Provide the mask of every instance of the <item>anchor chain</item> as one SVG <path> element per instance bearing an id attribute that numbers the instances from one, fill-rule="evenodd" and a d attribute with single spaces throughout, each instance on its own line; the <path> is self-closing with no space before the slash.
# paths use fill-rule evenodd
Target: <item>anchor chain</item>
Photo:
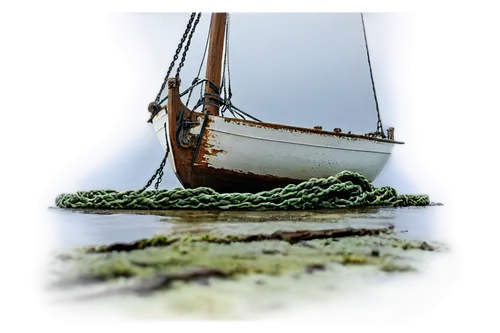
<path id="1" fill-rule="evenodd" d="M 191 30 L 191 26 L 195 17 L 196 13 L 192 13 L 191 15 L 185 31 L 177 48 L 172 61 L 168 69 L 167 74 L 164 79 L 164 81 L 156 98 L 154 103 L 158 104 L 159 100 L 160 102 L 161 95 L 165 87 L 171 72 L 176 62 L 181 51 L 183 45 L 185 41 L 188 36 L 189 31 Z"/>
<path id="2" fill-rule="evenodd" d="M 164 123 L 164 127 L 166 146 L 166 153 L 159 167 L 154 174 L 149 180 L 147 183 L 139 192 L 140 193 L 144 191 L 150 186 L 157 176 L 159 176 L 154 186 L 157 191 L 160 183 L 161 183 L 163 175 L 163 170 L 167 160 L 170 150 L 168 142 L 168 139 L 166 127 L 166 123 Z"/>
<path id="3" fill-rule="evenodd" d="M 179 78 L 180 72 L 184 64 L 189 47 L 194 33 L 197 25 L 199 22 L 201 15 L 199 12 L 194 23 L 193 27 L 191 31 L 185 47 L 184 51 L 182 55 L 181 61 L 177 69 L 176 78 Z"/>
<path id="4" fill-rule="evenodd" d="M 195 30 L 201 16 L 199 12 L 193 26 L 193 21 L 197 13 L 192 13 L 189 20 L 185 31 L 177 48 L 172 61 L 169 67 L 163 83 L 157 96 L 154 102 L 149 104 L 148 109 L 151 114 L 151 116 L 148 122 L 152 122 L 153 117 L 161 110 L 160 101 L 161 95 L 165 87 L 171 72 L 178 58 L 187 37 L 188 38 L 181 60 L 177 69 L 176 77 L 178 78 L 182 67 L 184 66 L 184 62 Z M 163 170 L 170 150 L 169 148 L 166 127 L 164 123 L 166 146 L 167 146 L 166 153 L 159 167 L 147 183 L 140 191 L 141 192 L 145 191 L 158 176 L 158 178 L 154 186 L 157 191 L 159 186 L 162 181 L 162 178 L 164 174 Z M 187 36 L 190 31 L 189 37 Z"/>

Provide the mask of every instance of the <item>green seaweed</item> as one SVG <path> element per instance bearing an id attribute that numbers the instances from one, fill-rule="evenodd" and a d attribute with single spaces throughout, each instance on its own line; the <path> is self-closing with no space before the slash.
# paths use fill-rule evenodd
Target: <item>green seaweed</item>
<path id="1" fill-rule="evenodd" d="M 287 242 L 291 244 L 299 243 L 304 244 L 304 240 L 321 239 L 326 239 L 372 235 L 383 233 L 389 234 L 393 232 L 393 225 L 386 228 L 370 229 L 355 229 L 351 228 L 337 229 L 311 230 L 285 231 L 279 230 L 269 234 L 231 235 L 217 235 L 209 233 L 198 235 L 187 235 L 167 237 L 162 235 L 157 235 L 147 239 L 143 239 L 129 243 L 117 243 L 105 246 L 91 247 L 84 249 L 88 253 L 102 253 L 118 251 L 119 252 L 127 252 L 135 250 L 141 250 L 150 247 L 164 247 L 179 243 L 183 243 L 204 242 L 220 244 L 229 244 L 243 242 L 256 242 L 268 240 L 278 240 Z"/>
<path id="2" fill-rule="evenodd" d="M 325 178 L 315 178 L 296 184 L 290 184 L 284 187 L 257 193 L 218 193 L 212 189 L 204 187 L 200 187 L 192 189 L 181 189 L 150 191 L 137 190 L 133 191 L 118 192 L 113 190 L 104 190 L 80 191 L 74 194 L 60 194 L 56 199 L 56 206 L 60 208 L 106 210 L 104 209 L 153 210 L 198 210 L 202 209 L 215 210 L 254 210 L 258 211 L 285 210 L 335 209 L 348 207 L 371 206 L 389 206 L 396 207 L 419 206 L 426 206 L 430 204 L 429 197 L 425 195 L 398 195 L 394 188 L 387 186 L 375 188 L 363 175 L 350 171 L 342 171 L 335 175 Z"/>
<path id="3" fill-rule="evenodd" d="M 90 246 L 43 253 L 44 259 L 36 268 L 42 273 L 37 288 L 44 296 L 51 309 L 57 309 L 58 316 L 65 316 L 73 320 L 129 322 L 164 322 L 168 321 L 201 322 L 290 321 L 312 316 L 319 320 L 330 320 L 338 314 L 350 311 L 349 305 L 355 302 L 369 303 L 374 302 L 391 303 L 392 297 L 405 293 L 424 276 L 429 280 L 442 266 L 448 248 L 445 244 L 402 239 L 390 229 L 385 233 L 323 239 L 311 237 L 319 228 L 309 230 L 299 236 L 308 235 L 306 240 L 292 239 L 276 232 L 277 227 L 266 226 L 267 234 L 257 235 L 237 230 L 238 234 L 207 234 L 157 236 L 131 243 L 100 246 Z M 404 284 L 399 287 L 391 282 L 396 277 L 403 277 Z M 198 272 L 195 279 L 189 272 Z M 261 235 L 273 235 L 277 237 L 266 238 Z"/>
<path id="4" fill-rule="evenodd" d="M 327 267 L 332 264 L 338 264 L 346 266 L 373 266 L 384 272 L 406 272 L 414 270 L 412 256 L 420 252 L 437 251 L 441 249 L 440 244 L 401 239 L 392 232 L 360 237 L 346 237 L 333 240 L 315 239 L 304 242 L 293 243 L 286 239 L 258 239 L 251 242 L 236 242 L 241 236 L 233 235 L 225 237 L 209 234 L 189 236 L 157 236 L 135 242 L 132 250 L 116 251 L 116 245 L 89 248 L 58 256 L 65 266 L 59 275 L 59 281 L 69 282 L 96 281 L 112 281 L 125 278 L 149 278 L 160 275 L 167 276 L 184 272 L 188 269 L 207 268 L 220 270 L 226 277 L 235 278 L 239 276 L 260 274 L 274 276 L 314 273 L 318 267 Z"/>

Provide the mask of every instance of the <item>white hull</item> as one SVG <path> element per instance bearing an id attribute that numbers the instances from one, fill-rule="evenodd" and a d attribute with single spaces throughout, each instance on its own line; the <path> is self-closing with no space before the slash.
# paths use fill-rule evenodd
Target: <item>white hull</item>
<path id="1" fill-rule="evenodd" d="M 352 136 L 340 135 L 336 136 L 329 132 L 302 130 L 296 128 L 276 125 L 271 127 L 260 123 L 210 116 L 210 120 L 202 134 L 205 141 L 206 150 L 194 165 L 216 170 L 224 170 L 260 176 L 306 180 L 331 176 L 345 170 L 357 172 L 363 175 L 370 181 L 374 181 L 384 168 L 390 158 L 394 143 L 390 141 L 373 140 Z M 167 147 L 166 137 L 170 139 L 171 135 L 165 135 L 164 128 L 169 128 L 168 119 L 163 109 L 153 120 L 156 133 L 163 148 Z M 198 118 L 199 124 L 189 130 L 189 134 L 200 134 L 204 116 L 200 114 Z M 176 165 L 173 154 L 169 154 L 169 162 L 177 175 Z M 174 143 L 168 142 L 170 148 Z"/>
<path id="2" fill-rule="evenodd" d="M 167 143 L 169 147 L 173 146 L 171 142 L 166 143 L 169 138 L 169 133 L 168 118 L 165 110 L 161 110 L 158 114 L 153 120 L 153 124 L 155 132 L 164 151 L 168 150 L 167 149 Z M 174 173 L 177 174 L 174 158 L 174 154 L 169 154 L 168 157 L 169 163 Z M 165 132 L 166 129 L 166 134 Z"/>

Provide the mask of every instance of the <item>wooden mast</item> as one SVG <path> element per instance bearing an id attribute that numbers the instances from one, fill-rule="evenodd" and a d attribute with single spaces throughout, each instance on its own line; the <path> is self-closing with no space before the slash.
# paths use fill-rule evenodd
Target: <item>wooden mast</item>
<path id="1" fill-rule="evenodd" d="M 206 79 L 220 89 L 221 85 L 222 67 L 226 23 L 227 13 L 212 13 L 210 30 L 208 55 L 206 73 Z M 219 116 L 219 108 L 208 103 L 205 108 L 209 114 Z M 212 88 L 208 82 L 205 85 L 205 93 L 219 95 L 219 93 Z M 218 102 L 212 99 L 211 103 Z M 209 97 L 207 101 L 211 101 Z"/>

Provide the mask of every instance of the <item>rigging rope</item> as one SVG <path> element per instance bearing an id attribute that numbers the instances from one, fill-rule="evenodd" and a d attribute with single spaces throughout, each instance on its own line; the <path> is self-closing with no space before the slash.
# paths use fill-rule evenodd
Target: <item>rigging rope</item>
<path id="1" fill-rule="evenodd" d="M 201 13 L 198 13 L 198 14 L 195 21 L 188 38 L 181 60 L 177 69 L 176 78 L 179 78 L 180 72 L 184 64 L 185 59 L 194 33 L 197 25 L 199 22 L 201 15 Z"/>
<path id="2" fill-rule="evenodd" d="M 262 121 L 256 118 L 236 107 L 231 103 L 232 94 L 230 78 L 229 55 L 229 27 L 230 19 L 227 13 L 225 28 L 225 46 L 221 88 L 217 89 L 212 82 L 205 80 L 200 80 L 199 77 L 205 58 L 207 50 L 210 31 L 207 39 L 203 56 L 198 72 L 197 76 L 193 81 L 192 86 L 182 93 L 181 97 L 189 92 L 188 103 L 194 88 L 203 82 L 208 82 L 217 94 L 212 94 L 206 93 L 202 95 L 203 88 L 200 89 L 200 99 L 190 112 L 192 112 L 201 105 L 207 104 L 211 104 L 217 107 L 222 106 L 221 111 L 221 115 L 228 109 L 234 117 L 238 116 L 245 120 L 245 115 L 258 123 Z M 161 109 L 161 104 L 169 97 L 167 96 L 160 102 L 160 98 L 173 68 L 186 39 L 187 40 L 182 57 L 177 69 L 176 78 L 180 77 L 179 76 L 188 52 L 193 35 L 201 17 L 201 13 L 192 13 L 189 20 L 185 31 L 178 46 L 173 58 L 160 90 L 154 102 L 149 105 L 151 116 L 148 122 L 152 122 L 153 118 Z M 373 77 L 364 22 L 363 15 L 361 12 L 361 18 L 366 49 L 377 113 L 378 119 L 376 132 L 365 134 L 368 136 L 379 136 L 386 138 L 383 129 L 378 104 Z M 167 145 L 166 154 L 159 167 L 152 177 L 141 191 L 145 191 L 151 184 L 154 179 L 158 176 L 160 176 L 155 184 L 155 189 L 157 189 L 162 179 L 164 166 L 169 153 L 168 140 L 166 137 Z M 220 98 L 220 92 L 223 88 L 224 94 L 224 98 Z M 210 98 L 213 102 L 209 101 Z"/>
<path id="3" fill-rule="evenodd" d="M 365 44 L 367 54 L 367 58 L 372 85 L 372 89 L 373 91 L 376 108 L 378 121 L 377 122 L 377 129 L 376 133 L 379 132 L 382 138 L 386 138 L 382 125 L 379 108 L 374 81 L 371 64 L 367 40 L 365 26 L 364 22 L 363 13 L 361 13 L 361 21 L 362 25 Z"/>
<path id="4" fill-rule="evenodd" d="M 200 81 L 199 77 L 205 60 L 210 36 L 211 24 L 212 21 L 210 19 L 210 27 L 205 45 L 205 50 L 203 54 L 197 76 L 194 79 L 190 88 L 188 88 L 185 92 L 189 92 L 188 98 L 186 104 L 188 106 L 194 88 L 203 82 L 208 82 L 213 90 L 219 92 L 216 94 L 205 93 L 203 88 L 200 89 L 200 97 L 197 103 L 191 110 L 191 112 L 195 110 L 202 105 L 212 105 L 218 107 L 216 108 L 222 107 L 221 114 L 224 114 L 224 111 L 229 110 L 235 119 L 238 116 L 244 120 L 246 119 L 245 116 L 257 122 L 262 122 L 262 121 L 238 108 L 230 101 L 233 94 L 231 88 L 231 74 L 229 66 L 229 23 L 230 17 L 228 12 L 227 15 L 225 30 L 225 40 L 224 59 L 222 81 L 221 87 L 217 88 L 213 83 L 205 79 Z M 185 55 L 195 28 L 200 17 L 198 16 L 188 40 L 181 63 L 179 64 L 179 68 L 184 66 Z M 168 99 L 168 95 L 164 99 L 157 103 L 158 106 L 164 103 Z M 220 90 L 224 89 L 224 99 L 220 95 Z M 156 113 L 153 112 L 150 118 L 149 122 L 151 122 Z M 227 69 L 227 90 L 226 90 L 226 67 Z M 184 93 L 180 95 L 184 97 Z"/>
<path id="5" fill-rule="evenodd" d="M 235 210 L 297 210 L 328 209 L 361 206 L 391 206 L 395 207 L 416 206 L 425 206 L 430 204 L 428 195 L 398 195 L 394 188 L 387 186 L 376 188 L 363 176 L 354 172 L 344 171 L 327 178 L 314 178 L 296 185 L 291 184 L 283 188 L 279 188 L 254 194 L 248 193 L 219 193 L 209 188 L 203 187 L 192 189 L 185 189 L 177 188 L 172 190 L 142 191 L 133 190 L 121 192 L 106 190 L 79 191 L 74 194 L 61 194 L 56 199 L 56 206 L 60 208 L 87 209 L 134 209 L 157 210 L 186 209 Z"/>
<path id="6" fill-rule="evenodd" d="M 237 115 L 244 120 L 246 120 L 245 116 L 253 120 L 258 122 L 262 122 L 262 121 L 243 111 L 235 106 L 234 105 L 231 100 L 232 96 L 231 81 L 230 69 L 229 60 L 229 36 L 230 20 L 230 16 L 228 13 L 227 16 L 225 30 L 225 46 L 224 59 L 223 70 L 222 83 L 221 88 L 223 88 L 224 93 L 224 97 L 221 104 L 221 114 L 223 115 L 226 110 L 227 110 L 232 114 L 234 118 L 237 118 Z M 227 73 L 227 85 L 226 82 L 226 71 Z"/>
<path id="7" fill-rule="evenodd" d="M 204 64 L 207 53 L 209 42 L 209 38 L 211 30 L 211 25 L 208 30 L 208 34 L 206 40 L 205 46 L 202 59 L 198 70 L 196 78 L 192 81 L 192 87 L 193 87 L 201 80 L 199 79 L 203 65 Z M 188 106 L 192 93 L 193 89 L 191 89 L 189 93 L 188 98 L 186 104 L 186 106 Z M 201 90 L 200 93 L 200 99 L 202 98 L 201 94 Z"/>
<path id="8" fill-rule="evenodd" d="M 154 102 L 149 104 L 148 108 L 151 114 L 148 122 L 151 122 L 157 113 L 161 110 L 160 101 L 161 95 L 164 89 L 174 65 L 182 48 L 184 41 L 188 38 L 181 60 L 177 69 L 176 77 L 178 78 L 182 67 L 183 67 L 186 56 L 195 30 L 201 16 L 199 12 L 191 30 L 191 28 L 196 13 L 192 13 L 189 20 L 185 31 L 177 48 L 160 90 Z M 162 180 L 164 167 L 170 150 L 168 143 L 167 132 L 165 122 L 164 126 L 166 145 L 166 153 L 159 167 L 147 183 L 140 191 L 141 192 L 145 191 L 151 184 L 157 176 L 159 176 L 155 184 L 155 189 L 157 190 Z M 190 31 L 189 38 L 188 36 L 189 30 Z"/>
<path id="9" fill-rule="evenodd" d="M 197 13 L 192 13 L 189 20 L 185 31 L 177 48 L 172 61 L 169 67 L 163 83 L 157 96 L 155 100 L 156 105 L 160 101 L 161 95 L 165 87 L 167 82 L 170 75 L 170 73 L 178 58 L 178 56 L 181 50 L 185 40 L 186 39 L 191 28 L 192 23 L 196 14 Z"/>

